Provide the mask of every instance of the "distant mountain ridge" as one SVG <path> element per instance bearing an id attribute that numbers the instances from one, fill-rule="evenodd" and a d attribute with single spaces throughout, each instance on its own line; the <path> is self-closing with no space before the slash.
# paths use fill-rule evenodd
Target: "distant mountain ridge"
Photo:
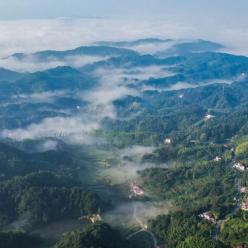
<path id="1" fill-rule="evenodd" d="M 97 45 L 104 46 L 122 47 L 130 47 L 143 45 L 150 44 L 159 44 L 171 42 L 174 40 L 172 39 L 167 39 L 151 38 L 148 38 L 144 39 L 140 39 L 128 41 L 102 41 L 94 43 Z"/>
<path id="2" fill-rule="evenodd" d="M 50 59 L 62 59 L 69 56 L 77 56 L 81 55 L 90 56 L 98 56 L 102 57 L 109 56 L 115 56 L 130 55 L 137 54 L 136 52 L 128 49 L 122 48 L 118 48 L 107 46 L 82 46 L 74 49 L 61 51 L 51 50 L 42 51 L 29 54 L 21 53 L 16 53 L 6 58 L 8 58 L 12 57 L 19 60 L 23 60 L 29 57 L 32 57 L 33 59 L 42 60 L 44 61 Z"/>
<path id="3" fill-rule="evenodd" d="M 155 54 L 157 56 L 162 57 L 166 57 L 180 55 L 186 55 L 190 53 L 209 52 L 211 52 L 220 51 L 220 50 L 225 48 L 226 47 L 221 44 L 209 41 L 198 39 L 200 40 L 189 41 L 178 43 L 177 43 L 173 45 L 169 48 L 163 51 L 160 51 Z"/>

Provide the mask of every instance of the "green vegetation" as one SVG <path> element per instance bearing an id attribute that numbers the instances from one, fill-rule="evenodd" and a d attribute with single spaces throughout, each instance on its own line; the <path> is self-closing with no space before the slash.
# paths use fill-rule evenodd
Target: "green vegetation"
<path id="1" fill-rule="evenodd" d="M 190 236 L 185 239 L 185 241 L 181 242 L 178 246 L 177 244 L 177 248 L 209 248 L 216 248 L 217 246 L 212 240 L 208 240 L 203 237 L 194 236 Z"/>
<path id="2" fill-rule="evenodd" d="M 210 239 L 211 232 L 213 231 L 213 226 L 207 222 L 203 221 L 198 217 L 195 216 L 185 215 L 179 212 L 165 216 L 159 216 L 154 220 L 150 220 L 149 227 L 160 240 L 165 243 L 166 247 L 170 248 L 179 247 L 188 247 L 189 242 L 193 245 L 196 239 L 202 239 L 201 243 L 205 245 L 212 243 L 212 247 L 216 247 L 214 242 L 210 242 L 206 239 Z M 201 237 L 209 237 L 209 238 L 205 239 Z M 197 236 L 193 239 L 192 236 Z M 192 246 L 190 247 L 196 247 Z M 201 246 L 204 247 L 206 246 Z"/>
<path id="3" fill-rule="evenodd" d="M 126 248 L 125 243 L 122 238 L 119 232 L 113 229 L 107 224 L 100 222 L 90 226 L 84 230 L 80 230 L 74 231 L 65 235 L 54 247 L 55 248 L 90 248 L 88 247 L 97 248 L 122 248 L 120 247 Z"/>
<path id="4" fill-rule="evenodd" d="M 84 147 L 59 142 L 58 150 L 44 152 L 38 150 L 46 139 L 19 142 L 7 140 L 0 142 L 0 227 L 8 229 L 12 224 L 24 219 L 29 224 L 20 227 L 28 231 L 52 222 L 94 214 L 107 209 L 109 204 L 106 200 L 127 202 L 128 188 L 129 181 L 114 184 L 114 194 L 108 186 L 111 182 L 112 172 L 126 165 L 136 167 L 136 160 L 118 153 L 118 148 L 125 148 L 132 145 L 155 146 L 154 151 L 143 155 L 142 162 L 138 161 L 139 171 L 136 179 L 145 192 L 144 201 L 167 201 L 173 204 L 173 211 L 166 215 L 161 215 L 149 221 L 147 233 L 141 232 L 127 243 L 118 231 L 107 224 L 99 222 L 84 229 L 68 233 L 55 244 L 53 248 L 150 248 L 150 238 L 146 235 L 150 231 L 157 237 L 158 243 L 165 244 L 167 248 L 215 248 L 219 245 L 229 248 L 241 244 L 248 244 L 247 214 L 238 210 L 238 201 L 248 195 L 239 196 L 239 186 L 248 186 L 248 172 L 237 172 L 232 167 L 234 161 L 239 159 L 248 163 L 248 101 L 247 58 L 220 53 L 191 53 L 194 46 L 198 49 L 219 45 L 199 41 L 195 44 L 192 43 L 171 47 L 180 54 L 163 59 L 150 55 L 141 55 L 130 50 L 105 47 L 83 47 L 65 52 L 48 51 L 33 54 L 37 60 L 49 60 L 51 56 L 62 59 L 69 55 L 90 54 L 105 56 L 111 53 L 114 57 L 80 68 L 60 67 L 36 73 L 18 74 L 10 71 L 0 70 L 2 77 L 0 87 L 0 104 L 0 128 L 10 130 L 19 128 L 20 132 L 31 124 L 41 123 L 44 119 L 54 117 L 75 118 L 81 108 L 80 114 L 89 113 L 92 106 L 74 92 L 96 89 L 92 86 L 98 86 L 100 82 L 94 71 L 111 68 L 130 71 L 124 81 L 126 87 L 138 90 L 139 94 L 118 99 L 113 102 L 117 118 L 102 118 L 101 129 L 96 131 L 94 138 L 103 138 L 106 142 L 100 142 L 84 151 Z M 40 239 L 24 233 L 0 233 L 0 248 L 39 247 Z M 144 66 L 157 66 L 166 67 L 173 75 L 162 78 L 148 78 L 144 81 L 135 78 L 135 69 L 139 71 Z M 46 103 L 22 99 L 17 93 L 22 96 L 54 92 L 56 96 Z M 198 215 L 210 210 L 220 222 L 214 223 L 204 220 Z M 175 86 L 178 82 L 191 84 L 198 87 L 171 91 L 167 88 Z M 223 79 L 235 83 L 227 84 L 213 83 Z M 93 153 L 94 149 L 103 149 L 101 157 Z M 24 54 L 15 55 L 18 60 L 26 59 Z M 221 156 L 220 161 L 214 161 L 215 156 Z M 122 226 L 123 234 L 129 231 Z M 96 114 L 104 105 L 91 114 Z M 87 120 L 88 116 L 84 114 L 82 119 Z M 128 170 L 124 178 L 129 177 Z M 129 211 L 120 207 L 123 212 Z M 139 227 L 131 227 L 132 231 Z M 210 113 L 212 118 L 206 118 Z M 166 143 L 166 138 L 172 141 Z M 112 156 L 107 155 L 112 152 Z"/>
<path id="5" fill-rule="evenodd" d="M 235 246 L 239 245 L 244 244 L 247 246 L 248 246 L 248 229 L 247 214 L 244 213 L 246 216 L 239 216 L 228 219 L 223 225 L 221 229 L 220 238 L 221 241 L 229 247 L 230 246 Z"/>
<path id="6" fill-rule="evenodd" d="M 230 165 L 231 161 L 223 162 L 216 162 L 204 160 L 195 160 L 191 159 L 190 162 L 178 162 L 174 164 L 174 166 L 166 169 L 162 168 L 153 168 L 144 170 L 139 172 L 144 186 L 147 190 L 151 191 L 153 195 L 159 196 L 163 199 L 171 200 L 183 211 L 192 211 L 198 213 L 205 211 L 212 210 L 219 216 L 223 216 L 229 212 L 234 206 L 233 198 L 237 194 L 237 190 L 235 187 L 235 172 L 232 170 Z M 192 155 L 185 148 L 184 152 L 187 156 L 191 157 Z M 201 148 L 198 152 L 192 149 L 193 153 L 200 155 L 201 153 Z M 181 157 L 183 155 L 180 148 Z"/>
<path id="7" fill-rule="evenodd" d="M 31 225 L 34 225 L 48 223 L 52 221 L 70 217 L 77 217 L 90 214 L 95 213 L 100 209 L 104 209 L 105 205 L 99 197 L 79 186 L 77 182 L 76 185 L 71 178 L 65 178 L 50 172 L 36 172 L 23 177 L 15 177 L 12 179 L 1 184 L 0 191 L 0 197 L 5 200 L 0 202 L 0 208 L 1 212 L 0 225 L 6 225 L 11 221 L 25 214 L 29 216 Z"/>
<path id="8" fill-rule="evenodd" d="M 18 232 L 5 232 L 7 233 L 1 232 L 0 235 L 0 247 L 3 248 L 19 248 L 23 247 L 28 248 L 40 248 L 43 242 L 42 241 L 39 237 Z"/>
<path id="9" fill-rule="evenodd" d="M 235 152 L 238 158 L 242 159 L 244 158 L 248 158 L 248 137 L 246 136 L 245 136 L 241 138 L 236 141 L 237 146 Z"/>

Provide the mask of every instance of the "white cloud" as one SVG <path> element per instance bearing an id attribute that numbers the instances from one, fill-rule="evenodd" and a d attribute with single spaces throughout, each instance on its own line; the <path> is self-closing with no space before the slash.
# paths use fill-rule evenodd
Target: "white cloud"
<path id="1" fill-rule="evenodd" d="M 113 105 L 113 101 L 120 99 L 129 95 L 135 96 L 139 94 L 136 90 L 126 87 L 123 77 L 125 75 L 121 69 L 112 69 L 107 70 L 103 69 L 99 69 L 93 74 L 99 78 L 99 84 L 94 88 L 84 92 L 78 94 L 79 97 L 86 101 L 90 103 L 89 109 L 89 113 L 94 113 L 94 115 L 98 116 L 99 122 L 106 117 L 112 118 L 116 118 L 116 112 Z"/>
<path id="2" fill-rule="evenodd" d="M 123 149 L 119 151 L 122 156 L 130 156 L 135 157 L 139 159 L 140 159 L 146 154 L 152 153 L 155 148 L 151 146 L 133 146 L 131 147 L 130 147 Z"/>
<path id="3" fill-rule="evenodd" d="M 5 57 L 17 52 L 22 52 L 29 53 L 44 50 L 62 50 L 71 49 L 83 45 L 88 45 L 94 42 L 104 40 L 116 41 L 125 40 L 131 40 L 151 37 L 181 39 L 190 39 L 201 38 L 215 41 L 223 43 L 229 47 L 223 51 L 241 54 L 248 55 L 247 43 L 248 39 L 247 30 L 244 26 L 239 28 L 222 26 L 222 27 L 217 26 L 215 30 L 205 26 L 188 25 L 178 22 L 173 23 L 164 19 L 151 20 L 113 19 L 55 19 L 33 20 L 0 21 L 0 57 Z M 69 57 L 62 61 L 57 60 L 44 63 L 37 63 L 31 58 L 20 63 L 12 57 L 6 60 L 0 60 L 0 66 L 19 71 L 33 71 L 42 70 L 56 66 L 69 65 L 77 67 L 97 61 L 102 58 L 85 56 L 83 57 Z M 139 45 L 132 48 L 142 53 L 153 53 L 165 49 L 174 44 L 174 41 L 168 43 Z"/>
<path id="4" fill-rule="evenodd" d="M 10 57 L 2 59 L 0 59 L 0 67 L 3 67 L 7 69 L 12 70 L 19 72 L 32 72 L 41 71 L 60 66 L 69 66 L 77 68 L 81 67 L 87 64 L 89 64 L 103 60 L 107 59 L 109 57 L 87 56 L 68 56 L 61 60 L 53 59 L 52 58 L 46 61 L 40 61 L 35 58 L 36 57 L 29 55 L 31 56 L 27 56 L 24 60 L 19 60 L 14 57 Z"/>
<path id="5" fill-rule="evenodd" d="M 129 88 L 126 84 L 132 82 L 135 80 L 145 80 L 149 79 L 153 77 L 163 77 L 171 75 L 171 74 L 167 72 L 165 68 L 158 66 L 149 66 L 147 67 L 135 67 L 131 69 L 105 69 L 101 68 L 96 70 L 93 74 L 98 77 L 99 81 L 99 85 L 95 88 L 85 92 L 79 94 L 81 98 L 91 103 L 92 110 L 94 110 L 100 107 L 99 115 L 104 115 L 113 118 L 115 117 L 115 113 L 112 104 L 114 100 L 120 99 L 127 96 L 138 96 L 140 93 L 135 89 Z"/>
<path id="6" fill-rule="evenodd" d="M 43 152 L 57 150 L 58 146 L 58 142 L 54 140 L 47 140 L 38 145 L 37 149 L 39 152 Z"/>
<path id="7" fill-rule="evenodd" d="M 192 27 L 172 24 L 162 20 L 154 21 L 144 20 L 140 21 L 117 19 L 94 19 L 59 19 L 37 20 L 26 20 L 4 21 L 0 21 L 0 48 L 1 46 L 0 56 L 7 56 L 13 53 L 20 52 L 34 52 L 39 50 L 50 49 L 60 50 L 69 49 L 96 41 L 105 40 L 128 40 L 151 37 L 162 37 L 166 38 L 170 37 L 177 38 L 185 36 L 192 31 Z"/>
<path id="8" fill-rule="evenodd" d="M 103 218 L 109 223 L 114 226 L 119 226 L 121 222 L 124 225 L 134 226 L 138 225 L 140 228 L 140 224 L 143 224 L 141 225 L 147 224 L 148 220 L 155 218 L 159 215 L 163 215 L 168 214 L 168 213 L 172 208 L 172 204 L 169 202 L 149 202 L 131 201 L 131 202 L 119 204 L 114 209 L 103 214 Z"/>
<path id="9" fill-rule="evenodd" d="M 116 111 L 113 105 L 113 101 L 120 99 L 129 95 L 138 97 L 139 93 L 137 90 L 127 87 L 125 79 L 126 77 L 142 79 L 148 79 L 153 76 L 157 75 L 164 76 L 168 74 L 163 68 L 157 67 L 138 68 L 131 71 L 131 75 L 127 75 L 128 71 L 125 69 L 113 69 L 107 70 L 103 69 L 99 69 L 93 74 L 99 78 L 99 84 L 94 88 L 84 92 L 79 92 L 74 96 L 89 102 L 88 110 L 81 111 L 74 117 L 69 117 L 65 118 L 59 117 L 51 118 L 47 118 L 37 124 L 32 124 L 26 127 L 13 130 L 3 130 L 0 135 L 5 138 L 10 138 L 18 140 L 33 139 L 37 139 L 47 137 L 52 137 L 57 136 L 69 141 L 85 143 L 92 141 L 92 135 L 101 125 L 102 120 L 107 117 L 112 118 L 116 118 Z M 52 102 L 57 98 L 73 93 L 66 91 L 47 91 L 28 95 L 25 94 L 14 96 L 12 101 L 16 103 L 31 102 Z"/>
<path id="10" fill-rule="evenodd" d="M 12 130 L 6 129 L 0 132 L 1 137 L 6 138 L 14 139 L 20 141 L 27 139 L 38 139 L 48 137 L 55 137 L 63 139 L 70 142 L 83 143 L 92 143 L 91 133 L 99 128 L 99 123 L 88 120 L 84 120 L 78 117 L 55 117 L 53 118 L 46 118 L 41 122 L 37 124 L 32 124 L 24 128 L 20 128 Z"/>
<path id="11" fill-rule="evenodd" d="M 46 103 L 49 102 L 49 103 L 54 101 L 57 98 L 65 96 L 71 93 L 69 91 L 61 90 L 56 90 L 54 91 L 49 91 L 37 93 L 29 94 L 24 94 L 14 95 L 12 98 L 12 103 L 22 103 L 26 102 L 31 103 L 42 102 Z"/>
<path id="12" fill-rule="evenodd" d="M 155 54 L 157 52 L 166 50 L 178 42 L 172 40 L 167 42 L 161 43 L 152 43 L 133 46 L 130 48 L 142 54 Z M 131 47 L 127 47 L 125 48 L 129 48 Z"/>

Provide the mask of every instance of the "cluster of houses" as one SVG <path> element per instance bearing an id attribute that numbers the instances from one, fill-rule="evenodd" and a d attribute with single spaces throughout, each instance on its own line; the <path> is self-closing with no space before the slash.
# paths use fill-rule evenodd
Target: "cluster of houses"
<path id="1" fill-rule="evenodd" d="M 236 161 L 233 166 L 233 168 L 237 169 L 238 170 L 243 172 L 244 171 L 248 169 L 247 165 L 242 161 Z"/>

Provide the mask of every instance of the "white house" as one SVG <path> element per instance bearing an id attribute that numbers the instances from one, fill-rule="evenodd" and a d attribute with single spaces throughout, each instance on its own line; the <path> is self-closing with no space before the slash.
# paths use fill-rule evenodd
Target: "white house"
<path id="1" fill-rule="evenodd" d="M 242 210 L 244 211 L 248 211 L 248 197 L 243 203 L 241 207 Z"/>
<path id="2" fill-rule="evenodd" d="M 214 115 L 208 114 L 206 115 L 205 116 L 204 120 L 206 121 L 211 119 L 215 117 Z"/>
<path id="3" fill-rule="evenodd" d="M 171 144 L 171 139 L 170 138 L 166 138 L 164 141 L 164 144 Z"/>
<path id="4" fill-rule="evenodd" d="M 218 162 L 222 160 L 222 157 L 218 156 L 217 155 L 214 159 L 215 162 Z"/>
<path id="5" fill-rule="evenodd" d="M 199 215 L 200 217 L 213 223 L 216 223 L 216 218 L 213 213 L 209 212 L 204 212 L 206 213 L 203 213 Z"/>
<path id="6" fill-rule="evenodd" d="M 144 195 L 144 191 L 141 187 L 137 185 L 132 183 L 130 187 L 130 189 L 131 193 L 135 196 L 143 196 Z"/>
<path id="7" fill-rule="evenodd" d="M 240 193 L 248 193 L 248 187 L 241 187 L 240 189 Z"/>
<path id="8" fill-rule="evenodd" d="M 248 168 L 247 167 L 245 163 L 241 161 L 238 161 L 234 163 L 233 168 L 234 168 L 240 171 L 244 171 Z"/>

